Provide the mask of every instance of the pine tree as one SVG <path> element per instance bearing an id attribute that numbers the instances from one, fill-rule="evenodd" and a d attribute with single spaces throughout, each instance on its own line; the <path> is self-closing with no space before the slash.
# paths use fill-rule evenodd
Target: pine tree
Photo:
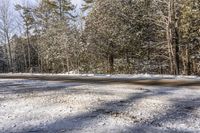
<path id="1" fill-rule="evenodd" d="M 25 31 L 25 33 L 27 41 L 28 51 L 27 49 L 28 57 L 28 68 L 26 69 L 30 70 L 32 66 L 31 59 L 31 55 L 32 57 L 31 52 L 32 54 L 31 50 L 31 46 L 30 35 L 31 29 L 33 25 L 34 21 L 33 15 L 31 10 L 32 9 L 27 6 L 16 5 L 16 10 L 19 11 L 24 23 Z"/>
<path id="2" fill-rule="evenodd" d="M 198 61 L 199 57 L 198 56 L 199 53 L 198 52 L 200 40 L 199 38 L 200 34 L 199 28 L 200 30 L 200 13 L 199 15 L 200 9 L 200 4 L 198 0 L 184 0 L 183 2 L 182 0 L 182 5 L 180 11 L 180 15 L 181 19 L 180 22 L 181 42 L 183 45 L 183 52 L 182 50 L 183 56 L 182 58 L 183 60 L 184 74 L 186 74 L 188 75 L 192 73 L 191 69 L 192 65 L 190 64 L 193 64 L 193 69 L 197 69 L 196 65 Z M 193 72 L 197 71 L 198 70 L 193 70 Z M 190 61 L 193 60 L 193 62 Z"/>

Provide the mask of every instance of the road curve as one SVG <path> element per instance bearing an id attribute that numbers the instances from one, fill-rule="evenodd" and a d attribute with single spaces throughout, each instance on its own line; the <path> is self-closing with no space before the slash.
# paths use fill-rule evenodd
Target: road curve
<path id="1" fill-rule="evenodd" d="M 36 74 L 28 75 L 30 74 L 0 74 L 0 79 L 22 79 L 41 80 L 57 81 L 70 82 L 80 82 L 89 83 L 108 84 L 112 83 L 129 84 L 141 85 L 162 86 L 200 86 L 200 80 L 192 80 L 182 79 L 166 78 L 160 79 L 162 78 L 156 78 L 152 79 L 148 78 L 117 78 L 97 76 L 78 76 L 60 75 L 54 75 L 46 74 L 42 75 Z"/>

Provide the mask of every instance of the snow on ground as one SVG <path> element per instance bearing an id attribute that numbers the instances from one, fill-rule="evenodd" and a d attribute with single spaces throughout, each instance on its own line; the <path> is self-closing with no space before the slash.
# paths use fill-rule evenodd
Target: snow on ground
<path id="1" fill-rule="evenodd" d="M 105 132 L 114 133 L 128 132 L 141 133 L 160 133 L 165 132 L 169 133 L 174 132 L 193 132 L 195 133 L 200 132 L 200 86 L 189 86 L 185 87 L 177 86 L 172 87 L 148 86 L 125 84 L 118 84 L 108 83 L 104 84 L 96 83 L 84 83 L 53 81 L 27 80 L 23 79 L 0 79 L 0 133 L 66 133 L 70 132 L 77 133 L 89 133 L 94 132 L 101 133 Z"/>
<path id="2" fill-rule="evenodd" d="M 106 78 L 125 79 L 123 78 L 128 79 L 165 79 L 182 80 L 200 80 L 200 77 L 198 76 L 193 75 L 189 76 L 181 75 L 163 75 L 147 74 L 117 74 L 113 75 L 107 74 L 78 74 L 75 72 L 71 72 L 67 73 L 53 74 L 37 73 L 12 73 L 0 74 L 0 77 L 5 76 L 62 76 L 60 77 L 66 76 L 80 77 L 84 77 L 101 78 Z"/>

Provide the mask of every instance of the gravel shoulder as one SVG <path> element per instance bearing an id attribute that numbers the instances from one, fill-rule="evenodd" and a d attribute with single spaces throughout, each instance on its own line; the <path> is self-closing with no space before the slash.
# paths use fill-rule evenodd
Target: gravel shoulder
<path id="1" fill-rule="evenodd" d="M 157 86 L 137 84 L 138 85 L 131 84 L 119 83 L 117 84 L 112 82 L 104 84 L 97 82 L 88 83 L 80 82 L 49 81 L 41 80 L 11 79 L 0 79 L 0 133 L 66 133 L 70 132 L 77 133 L 87 133 L 96 132 L 101 133 L 105 132 L 114 133 L 144 132 L 149 133 L 194 132 L 200 132 L 200 87 L 196 84 L 193 86 L 189 85 L 161 86 L 162 85 Z"/>

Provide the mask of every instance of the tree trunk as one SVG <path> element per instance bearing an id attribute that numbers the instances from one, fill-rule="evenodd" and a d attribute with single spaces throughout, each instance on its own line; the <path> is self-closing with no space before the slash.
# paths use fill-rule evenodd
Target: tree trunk
<path id="1" fill-rule="evenodd" d="M 31 54 L 30 45 L 30 41 L 29 32 L 28 23 L 26 21 L 26 34 L 27 38 L 28 50 L 28 68 L 30 69 L 32 67 L 31 64 Z"/>
<path id="2" fill-rule="evenodd" d="M 13 70 L 13 64 L 12 55 L 11 51 L 12 53 L 11 49 L 11 45 L 8 33 L 7 31 L 6 36 L 8 46 L 8 50 L 9 60 L 10 70 L 13 71 L 12 68 Z"/>
<path id="3" fill-rule="evenodd" d="M 189 52 L 189 46 L 190 45 L 186 44 L 186 74 L 189 75 L 190 75 L 190 62 L 189 57 L 190 59 Z"/>
<path id="4" fill-rule="evenodd" d="M 62 0 L 59 0 L 59 10 L 60 20 L 64 19 L 63 18 L 62 14 L 63 14 L 62 4 Z"/>
<path id="5" fill-rule="evenodd" d="M 111 75 L 114 71 L 114 58 L 113 54 L 110 54 L 109 57 L 109 69 Z"/>
<path id="6" fill-rule="evenodd" d="M 175 5 L 175 1 L 173 0 L 172 2 L 173 14 L 174 24 L 173 22 L 174 26 L 174 36 L 175 50 L 174 60 L 175 66 L 175 74 L 178 75 L 180 74 L 180 72 L 179 68 L 180 70 L 179 65 L 179 37 L 178 22 L 177 11 Z"/>
<path id="7" fill-rule="evenodd" d="M 172 28 L 171 30 L 172 26 L 171 28 L 172 21 L 172 17 L 171 4 L 171 0 L 169 0 L 168 5 L 168 21 L 166 27 L 166 35 L 168 47 L 169 60 L 170 66 L 170 74 L 174 74 L 174 70 L 173 59 L 173 54 L 172 39 Z"/>
<path id="8" fill-rule="evenodd" d="M 114 50 L 113 52 L 114 47 L 112 41 L 110 45 L 109 48 L 110 46 L 109 51 L 110 49 L 109 58 L 109 69 L 110 73 L 109 71 L 110 74 L 114 73 Z"/>
<path id="9" fill-rule="evenodd" d="M 28 66 L 30 70 L 31 66 L 31 56 L 30 43 L 29 37 L 27 38 L 28 42 L 28 60 L 29 66 Z"/>
<path id="10" fill-rule="evenodd" d="M 23 44 L 23 54 L 25 67 L 25 71 L 27 72 L 27 62 L 26 57 L 25 48 Z"/>
<path id="11" fill-rule="evenodd" d="M 67 54 L 66 56 L 67 68 L 67 70 L 68 74 L 70 70 L 69 63 L 69 58 Z"/>

